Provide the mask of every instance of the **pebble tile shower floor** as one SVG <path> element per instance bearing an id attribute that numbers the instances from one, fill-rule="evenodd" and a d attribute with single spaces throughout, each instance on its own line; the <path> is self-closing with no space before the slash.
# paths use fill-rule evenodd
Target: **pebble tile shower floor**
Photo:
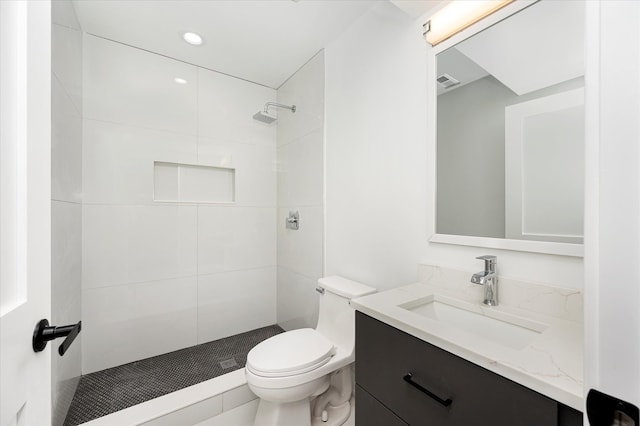
<path id="1" fill-rule="evenodd" d="M 262 341 L 284 331 L 277 324 L 211 342 L 202 344 L 165 354 L 100 371 L 82 376 L 68 412 L 64 426 L 74 426 L 190 386 L 244 367 L 249 350 Z"/>

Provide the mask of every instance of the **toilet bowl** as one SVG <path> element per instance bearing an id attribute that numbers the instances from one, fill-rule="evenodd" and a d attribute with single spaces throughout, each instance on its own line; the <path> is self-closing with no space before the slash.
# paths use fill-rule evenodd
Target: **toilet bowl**
<path id="1" fill-rule="evenodd" d="M 317 290 L 320 294 L 318 324 L 315 329 L 307 328 L 289 331 L 270 338 L 255 346 L 248 354 L 245 370 L 249 388 L 260 398 L 254 426 L 311 426 L 314 413 L 328 418 L 322 424 L 328 426 L 339 426 L 349 417 L 351 390 L 335 389 L 346 380 L 331 380 L 332 375 L 340 374 L 351 381 L 350 365 L 354 360 L 355 336 L 355 311 L 348 305 L 351 299 L 376 292 L 374 288 L 341 277 L 333 276 L 319 279 Z M 315 398 L 318 405 L 312 411 L 311 399 L 324 393 L 324 397 Z M 329 418 L 334 412 L 342 414 L 333 419 Z M 339 406 L 340 410 L 330 409 Z"/>

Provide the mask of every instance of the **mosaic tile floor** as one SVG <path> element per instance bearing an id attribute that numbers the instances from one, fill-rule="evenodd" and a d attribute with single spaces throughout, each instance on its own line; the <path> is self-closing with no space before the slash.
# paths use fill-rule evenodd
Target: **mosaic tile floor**
<path id="1" fill-rule="evenodd" d="M 244 367 L 249 350 L 262 341 L 284 331 L 277 324 L 222 339 L 100 371 L 82 376 L 67 415 L 64 426 L 74 426 L 213 378 Z"/>

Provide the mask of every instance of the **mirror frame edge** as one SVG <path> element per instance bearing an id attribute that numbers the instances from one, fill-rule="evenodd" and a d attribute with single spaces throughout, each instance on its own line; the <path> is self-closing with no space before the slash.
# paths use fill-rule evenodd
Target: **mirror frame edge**
<path id="1" fill-rule="evenodd" d="M 436 56 L 443 51 L 524 9 L 536 3 L 541 0 L 518 0 L 439 44 L 428 49 L 428 57 L 427 82 L 432 96 L 427 101 L 430 111 L 428 118 L 431 129 L 428 133 L 428 153 L 431 157 L 433 188 L 429 188 L 431 205 L 433 206 L 431 229 L 431 237 L 427 240 L 431 243 L 457 245 L 526 252 L 575 257 L 584 257 L 584 244 L 577 244 L 482 237 L 445 234 L 436 233 L 437 167 L 437 89 L 435 80 L 437 76 L 436 61 Z"/>
<path id="2" fill-rule="evenodd" d="M 440 234 L 436 233 L 428 240 L 432 243 L 438 243 L 495 249 L 536 253 L 575 257 L 584 257 L 584 244 L 578 244 L 535 241 L 525 240 L 503 239 L 497 238 Z"/>

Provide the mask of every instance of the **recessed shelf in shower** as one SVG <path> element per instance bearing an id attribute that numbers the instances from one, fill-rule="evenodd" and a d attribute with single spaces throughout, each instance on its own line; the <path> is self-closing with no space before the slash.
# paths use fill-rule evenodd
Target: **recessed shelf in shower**
<path id="1" fill-rule="evenodd" d="M 155 161 L 154 166 L 154 201 L 167 202 L 218 203 L 235 203 L 235 169 L 202 165 L 195 165 Z"/>

